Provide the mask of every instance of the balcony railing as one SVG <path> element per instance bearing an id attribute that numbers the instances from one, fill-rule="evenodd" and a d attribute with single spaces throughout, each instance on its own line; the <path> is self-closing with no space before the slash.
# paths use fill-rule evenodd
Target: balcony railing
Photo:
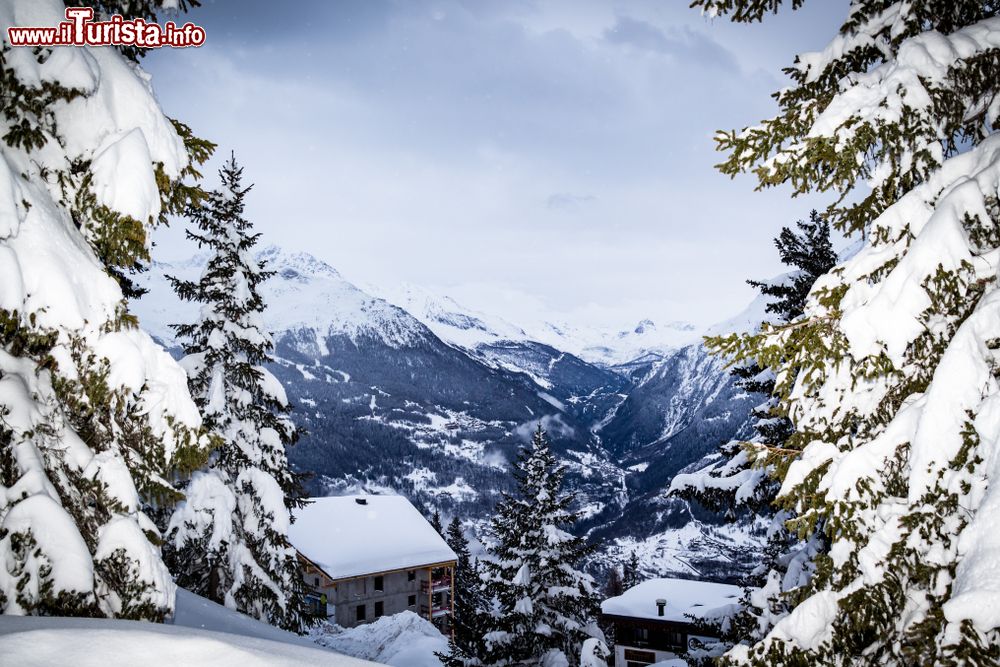
<path id="1" fill-rule="evenodd" d="M 452 611 L 450 604 L 442 604 L 444 603 L 431 607 L 425 604 L 421 605 L 420 612 L 422 616 L 427 617 L 429 613 L 431 618 L 437 618 L 443 616 L 450 615 Z"/>
<path id="2" fill-rule="evenodd" d="M 430 581 L 424 580 L 421 583 L 421 589 L 422 593 L 427 594 L 430 592 L 438 592 L 452 589 L 451 588 L 452 582 L 452 578 L 449 576 L 434 579 Z"/>

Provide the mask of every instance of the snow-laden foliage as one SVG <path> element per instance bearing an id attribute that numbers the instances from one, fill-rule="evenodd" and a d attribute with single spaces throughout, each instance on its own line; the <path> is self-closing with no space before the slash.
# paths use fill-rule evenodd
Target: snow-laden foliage
<path id="1" fill-rule="evenodd" d="M 181 362 L 188 371 L 191 393 L 203 413 L 205 425 L 220 441 L 205 472 L 193 476 L 187 488 L 187 499 L 178 506 L 167 527 L 168 555 L 181 584 L 199 594 L 260 619 L 297 632 L 303 630 L 302 586 L 295 552 L 288 539 L 292 508 L 302 505 L 299 477 L 289 468 L 285 448 L 295 442 L 296 430 L 287 414 L 288 404 L 283 387 L 267 369 L 273 344 L 260 318 L 265 306 L 259 292 L 259 284 L 271 275 L 251 254 L 258 237 L 243 214 L 245 195 L 251 187 L 242 187 L 242 170 L 232 157 L 220 171 L 221 189 L 208 194 L 202 203 L 188 212 L 198 230 L 187 235 L 212 254 L 199 281 L 173 280 L 180 298 L 203 304 L 198 322 L 175 326 L 187 354 Z"/>
<path id="2" fill-rule="evenodd" d="M 770 514 L 777 487 L 769 475 L 764 444 L 774 449 L 782 446 L 794 430 L 775 393 L 775 375 L 772 370 L 761 367 L 756 359 L 747 359 L 735 365 L 731 372 L 737 378 L 736 385 L 745 392 L 767 398 L 751 412 L 755 433 L 749 442 L 736 440 L 725 443 L 720 447 L 720 457 L 700 470 L 674 476 L 668 493 L 698 501 L 713 511 L 725 513 L 732 520 L 742 511 Z M 799 220 L 796 224 L 798 231 L 785 226 L 774 240 L 781 262 L 794 271 L 776 279 L 767 281 L 747 280 L 749 284 L 759 289 L 768 300 L 765 309 L 773 322 L 786 323 L 801 317 L 808 296 L 815 281 L 835 265 L 837 258 L 830 241 L 830 224 L 813 211 L 808 222 Z M 705 340 L 709 349 L 718 352 L 723 339 L 716 337 Z"/>
<path id="3" fill-rule="evenodd" d="M 775 511 L 773 505 L 779 486 L 773 476 L 774 467 L 768 464 L 768 452 L 782 448 L 795 430 L 775 392 L 775 373 L 749 358 L 732 369 L 738 384 L 746 392 L 767 397 L 751 414 L 755 433 L 749 442 L 731 441 L 721 445 L 719 458 L 700 470 L 675 476 L 668 493 L 697 501 L 713 511 L 722 512 L 731 520 L 749 514 L 769 520 L 767 539 L 757 564 L 743 580 L 744 592 L 739 612 L 731 617 L 698 620 L 703 634 L 720 638 L 718 642 L 689 652 L 686 657 L 692 665 L 707 664 L 737 643 L 747 643 L 761 639 L 789 609 L 783 593 L 802 587 L 812 572 L 811 558 L 816 552 L 821 536 L 800 541 L 783 529 L 783 524 L 792 517 L 788 511 Z M 813 210 L 808 221 L 797 222 L 798 233 L 785 226 L 775 240 L 781 261 L 794 271 L 772 281 L 748 280 L 769 299 L 765 309 L 772 317 L 772 323 L 786 324 L 802 316 L 808 296 L 816 280 L 836 264 L 837 258 L 830 240 L 830 225 Z M 718 349 L 725 339 L 709 338 L 706 343 L 710 349 Z"/>
<path id="4" fill-rule="evenodd" d="M 484 562 L 486 586 L 493 599 L 493 618 L 488 621 L 489 631 L 485 635 L 486 651 L 481 663 L 489 665 L 578 665 L 584 640 L 601 633 L 595 623 L 598 609 L 593 580 L 589 575 L 577 569 L 589 550 L 584 541 L 568 532 L 578 517 L 570 508 L 575 498 L 561 489 L 565 472 L 551 451 L 546 434 L 539 425 L 529 446 L 523 449 L 516 464 L 517 493 L 506 495 L 498 505 L 491 526 L 495 543 L 488 545 L 490 558 Z"/>
<path id="5" fill-rule="evenodd" d="M 148 230 L 197 196 L 198 188 L 182 183 L 209 154 L 212 145 L 194 138 L 184 126 L 165 117 L 152 94 L 148 76 L 113 49 L 11 47 L 5 40 L 0 49 L 0 453 L 0 612 L 162 619 L 174 605 L 174 584 L 161 559 L 157 530 L 146 514 L 150 503 L 169 503 L 180 496 L 169 480 L 203 462 L 205 443 L 199 439 L 200 416 L 189 395 L 183 370 L 141 330 L 127 310 L 128 274 L 149 260 Z M 8 0 L 0 5 L 0 35 L 11 25 L 54 25 L 63 18 L 63 4 L 54 0 Z M 107 6 L 127 15 L 116 2 Z"/>
<path id="6" fill-rule="evenodd" d="M 610 656 L 610 652 L 606 644 L 599 638 L 591 637 L 584 641 L 581 652 L 580 667 L 607 667 L 607 660 Z"/>
<path id="7" fill-rule="evenodd" d="M 455 599 L 452 619 L 453 641 L 461 655 L 471 656 L 482 655 L 484 648 L 482 628 L 484 623 L 487 604 L 479 563 L 471 557 L 468 539 L 463 532 L 460 521 L 456 515 L 449 524 L 445 535 L 448 545 L 456 555 L 456 564 L 454 573 L 453 590 Z"/>
<path id="8" fill-rule="evenodd" d="M 846 24 L 823 52 L 800 55 L 788 72 L 794 84 L 777 95 L 781 113 L 757 127 L 721 136 L 725 172 L 755 171 L 762 186 L 788 182 L 799 192 L 835 190 L 843 196 L 826 213 L 847 232 L 863 232 L 860 250 L 816 282 L 799 320 L 723 341 L 724 351 L 775 370 L 776 391 L 796 431 L 770 458 L 782 480 L 778 501 L 796 517 L 785 525 L 801 536 L 822 534 L 825 544 L 810 582 L 788 593 L 792 608 L 759 643 L 730 651 L 731 663 L 769 665 L 842 664 L 919 665 L 995 664 L 1000 658 L 1000 541 L 994 524 L 1000 500 L 1000 294 L 997 269 L 1000 264 L 1000 138 L 995 129 L 1000 106 L 1000 12 L 995 3 L 966 1 L 882 2 L 854 0 Z M 704 8 L 752 20 L 759 0 L 698 0 Z"/>

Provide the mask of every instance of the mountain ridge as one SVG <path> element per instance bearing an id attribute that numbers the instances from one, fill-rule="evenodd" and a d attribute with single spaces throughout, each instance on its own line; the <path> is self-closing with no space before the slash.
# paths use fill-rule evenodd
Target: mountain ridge
<path id="1" fill-rule="evenodd" d="M 616 554 L 621 544 L 651 539 L 676 544 L 664 531 L 688 530 L 690 521 L 712 521 L 702 511 L 660 498 L 672 475 L 714 451 L 719 441 L 737 434 L 755 401 L 740 398 L 720 360 L 706 353 L 692 325 L 679 321 L 660 326 L 648 319 L 610 333 L 562 329 L 548 341 L 533 340 L 532 329 L 463 307 L 456 300 L 407 284 L 391 300 L 355 286 L 330 265 L 306 253 L 289 253 L 270 245 L 257 254 L 275 274 L 264 286 L 265 321 L 275 340 L 274 370 L 296 408 L 292 418 L 309 433 L 288 454 L 296 468 L 314 474 L 309 490 L 315 494 L 338 494 L 360 489 L 402 492 L 421 506 L 463 516 L 475 535 L 481 534 L 493 503 L 511 484 L 507 467 L 537 422 L 549 429 L 555 450 L 568 471 L 568 483 L 579 495 L 585 530 L 605 543 L 604 553 Z M 194 319 L 198 306 L 178 302 L 164 276 L 168 274 L 197 280 L 206 256 L 155 265 L 141 280 L 150 293 L 135 305 L 141 323 L 169 345 L 177 346 L 168 323 Z M 622 344 L 619 348 L 595 351 L 594 340 Z M 674 348 L 665 344 L 675 337 L 692 341 Z M 638 515 L 652 517 L 651 522 L 634 521 Z M 691 554 L 679 556 L 686 562 L 698 561 Z"/>

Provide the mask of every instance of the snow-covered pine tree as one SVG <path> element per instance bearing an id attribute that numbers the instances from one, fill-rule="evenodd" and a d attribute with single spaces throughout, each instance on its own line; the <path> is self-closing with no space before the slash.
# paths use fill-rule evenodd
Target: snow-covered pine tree
<path id="1" fill-rule="evenodd" d="M 643 581 L 639 560 L 635 551 L 631 551 L 628 560 L 623 564 L 622 573 L 622 585 L 625 590 L 632 588 Z"/>
<path id="2" fill-rule="evenodd" d="M 573 494 L 561 491 L 565 472 L 551 452 L 546 434 L 539 425 L 529 446 L 522 449 L 515 466 L 517 490 L 514 495 L 505 494 L 495 511 L 491 524 L 494 542 L 488 545 L 488 552 L 493 557 L 483 563 L 487 591 L 493 599 L 494 609 L 485 638 L 486 649 L 482 662 L 488 665 L 558 666 L 578 664 L 583 643 L 589 636 L 600 633 L 595 624 L 598 606 L 592 578 L 577 568 L 590 549 L 583 540 L 567 532 L 579 518 L 570 508 L 575 499 Z"/>
<path id="3" fill-rule="evenodd" d="M 796 516 L 786 525 L 803 537 L 822 531 L 830 546 L 815 557 L 815 572 L 809 582 L 789 595 L 792 611 L 753 647 L 735 647 L 728 655 L 729 663 L 765 665 L 983 665 L 1000 661 L 1000 584 L 995 576 L 1000 545 L 995 516 L 1000 507 L 1000 294 L 997 271 L 1000 242 L 1000 140 L 995 129 L 1000 106 L 1000 8 L 994 2 L 959 0 L 914 2 L 855 0 L 837 35 L 823 51 L 800 55 L 786 71 L 792 84 L 775 95 L 780 114 L 750 129 L 719 134 L 719 147 L 730 154 L 720 168 L 729 175 L 752 170 L 763 187 L 787 183 L 797 192 L 833 192 L 837 196 L 824 215 L 844 232 L 863 236 L 858 251 L 816 282 L 800 320 L 723 341 L 723 351 L 739 359 L 753 359 L 776 372 L 776 393 L 797 430 L 770 458 L 782 482 L 778 501 Z M 694 4 L 739 21 L 757 21 L 780 5 L 776 0 L 696 0 Z"/>
<path id="4" fill-rule="evenodd" d="M 446 533 L 447 543 L 456 554 L 457 560 L 454 577 L 454 611 L 452 619 L 455 643 L 466 655 L 477 656 L 483 654 L 483 635 L 482 628 L 487 607 L 482 578 L 476 562 L 471 557 L 468 540 L 464 534 L 460 521 L 457 516 L 450 521 Z"/>
<path id="5" fill-rule="evenodd" d="M 265 306 L 258 289 L 271 274 L 251 254 L 259 236 L 244 215 L 244 197 L 252 186 L 242 186 L 242 169 L 232 156 L 220 170 L 221 189 L 209 193 L 203 202 L 188 212 L 198 231 L 187 230 L 189 238 L 212 254 L 198 282 L 170 278 L 180 298 L 203 304 L 198 322 L 174 326 L 185 347 L 182 364 L 188 371 L 191 393 L 203 414 L 205 427 L 219 439 L 207 470 L 193 476 L 187 488 L 187 499 L 178 506 L 169 522 L 167 554 L 180 583 L 231 608 L 292 631 L 303 630 L 302 584 L 296 556 L 287 536 L 292 509 L 302 505 L 300 477 L 289 468 L 285 450 L 298 437 L 289 416 L 285 389 L 267 369 L 273 344 L 261 320 Z"/>
<path id="6" fill-rule="evenodd" d="M 617 566 L 613 566 L 609 571 L 607 580 L 605 584 L 604 591 L 605 598 L 615 597 L 621 595 L 625 590 L 622 576 Z"/>
<path id="7" fill-rule="evenodd" d="M 730 441 L 721 445 L 718 460 L 695 472 L 676 476 L 671 482 L 670 493 L 696 501 L 708 508 L 732 518 L 750 513 L 767 521 L 766 543 L 757 565 L 745 579 L 740 611 L 732 617 L 699 620 L 701 634 L 721 638 L 718 642 L 689 651 L 685 656 L 692 667 L 713 664 L 714 659 L 737 643 L 750 643 L 763 637 L 788 609 L 783 593 L 801 586 L 811 574 L 811 559 L 823 538 L 820 534 L 801 541 L 784 529 L 784 522 L 792 517 L 787 510 L 778 510 L 773 506 L 779 487 L 773 468 L 767 465 L 768 452 L 782 448 L 795 429 L 775 394 L 775 374 L 748 358 L 733 369 L 737 386 L 747 392 L 766 396 L 767 400 L 751 412 L 755 434 L 750 441 Z M 772 297 L 764 309 L 774 317 L 773 323 L 786 324 L 801 318 L 808 295 L 816 281 L 836 264 L 837 257 L 831 244 L 829 223 L 813 209 L 808 222 L 797 221 L 798 232 L 785 226 L 774 241 L 782 263 L 795 270 L 779 279 L 769 281 L 747 280 L 767 296 Z M 707 348 L 718 352 L 723 341 L 719 337 L 706 340 Z"/>
<path id="8" fill-rule="evenodd" d="M 775 515 L 772 506 L 779 486 L 768 473 L 766 466 L 753 464 L 763 462 L 768 451 L 764 446 L 780 449 L 795 430 L 775 395 L 775 374 L 769 369 L 762 368 L 755 359 L 745 359 L 733 367 L 732 373 L 736 378 L 735 385 L 747 393 L 763 395 L 768 399 L 750 412 L 755 435 L 748 441 L 732 440 L 721 445 L 718 459 L 701 470 L 675 476 L 668 493 L 697 501 L 710 510 L 732 516 L 749 511 L 756 514 Z M 771 298 L 764 308 L 779 324 L 789 323 L 801 317 L 809 293 L 816 280 L 836 265 L 837 256 L 832 247 L 829 223 L 813 209 L 808 221 L 796 221 L 797 231 L 785 226 L 774 240 L 781 262 L 793 270 L 775 281 L 747 280 L 749 284 L 759 289 L 762 294 Z M 723 338 L 710 338 L 705 341 L 709 350 L 720 352 Z M 753 586 L 760 586 L 762 582 L 754 581 Z"/>
<path id="9" fill-rule="evenodd" d="M 55 0 L 9 0 L 0 4 L 0 271 L 0 563 L 0 613 L 105 616 L 160 620 L 173 610 L 175 587 L 159 553 L 159 534 L 147 514 L 150 503 L 171 503 L 181 496 L 166 480 L 201 465 L 208 447 L 199 435 L 200 415 L 190 397 L 182 369 L 138 327 L 124 300 L 124 274 L 149 258 L 148 230 L 198 196 L 198 187 L 183 183 L 210 154 L 212 145 L 195 138 L 186 127 L 163 116 L 144 74 L 112 48 L 14 48 L 7 43 L 7 26 L 56 24 L 64 18 L 64 4 Z M 128 17 L 128 2 L 106 4 Z"/>

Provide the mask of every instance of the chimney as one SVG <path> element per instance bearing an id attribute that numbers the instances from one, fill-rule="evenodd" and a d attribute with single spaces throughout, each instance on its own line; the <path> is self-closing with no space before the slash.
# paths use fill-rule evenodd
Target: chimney
<path id="1" fill-rule="evenodd" d="M 663 617 L 665 613 L 666 600 L 661 598 L 656 600 L 656 603 L 658 611 L 658 616 Z"/>
<path id="2" fill-rule="evenodd" d="M 355 498 L 355 502 L 360 505 L 367 505 L 367 498 L 359 497 Z"/>

